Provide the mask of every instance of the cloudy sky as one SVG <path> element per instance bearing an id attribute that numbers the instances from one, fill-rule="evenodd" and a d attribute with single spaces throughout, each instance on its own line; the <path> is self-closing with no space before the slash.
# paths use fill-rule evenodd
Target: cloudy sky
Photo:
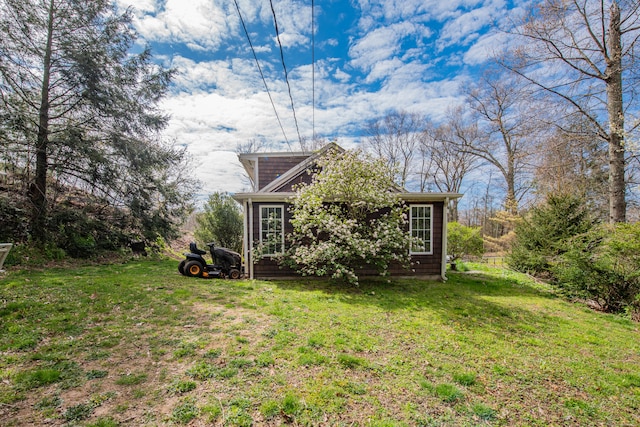
<path id="1" fill-rule="evenodd" d="M 132 7 L 141 42 L 150 44 L 158 61 L 179 71 L 163 107 L 172 116 L 166 135 L 187 148 L 195 159 L 195 176 L 203 182 L 201 197 L 215 191 L 239 192 L 248 188 L 236 154 L 237 145 L 253 140 L 267 144 L 270 151 L 300 151 L 300 139 L 335 139 L 347 149 L 361 142 L 366 123 L 395 109 L 421 113 L 438 120 L 451 105 L 461 101 L 460 90 L 481 70 L 493 51 L 502 45 L 503 35 L 496 30 L 496 22 L 507 22 L 525 0 L 313 0 L 291 0 L 116 0 L 119 7 Z M 274 22 L 274 10 L 280 36 L 278 44 Z M 282 57 L 286 68 L 289 86 L 286 81 Z"/>

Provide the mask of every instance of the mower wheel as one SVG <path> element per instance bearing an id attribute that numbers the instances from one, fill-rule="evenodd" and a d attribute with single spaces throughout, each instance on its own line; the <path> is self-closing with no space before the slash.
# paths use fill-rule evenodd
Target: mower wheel
<path id="1" fill-rule="evenodd" d="M 184 260 L 179 263 L 178 270 L 181 275 L 185 275 L 185 269 L 184 269 L 186 262 L 186 260 Z"/>
<path id="2" fill-rule="evenodd" d="M 185 264 L 184 268 L 185 274 L 186 275 L 190 277 L 202 277 L 203 275 L 203 267 L 199 262 L 195 261 L 190 261 Z"/>
<path id="3" fill-rule="evenodd" d="M 237 269 L 231 269 L 229 272 L 229 278 L 232 279 L 239 279 L 241 275 L 240 271 Z"/>

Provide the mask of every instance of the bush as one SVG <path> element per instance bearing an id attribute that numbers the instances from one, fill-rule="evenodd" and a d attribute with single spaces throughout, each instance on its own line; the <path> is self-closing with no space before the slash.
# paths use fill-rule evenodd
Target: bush
<path id="1" fill-rule="evenodd" d="M 224 247 L 239 252 L 242 250 L 243 233 L 243 224 L 242 213 L 238 204 L 230 195 L 226 193 L 217 192 L 210 195 L 204 207 L 204 212 L 198 213 L 196 217 L 197 225 L 194 231 L 194 236 L 200 243 L 215 242 L 217 247 Z"/>
<path id="2" fill-rule="evenodd" d="M 17 195 L 10 197 L 0 196 L 0 242 L 20 242 L 26 240 L 28 235 L 28 225 L 29 219 L 26 211 L 23 207 L 27 205 L 25 198 Z"/>
<path id="3" fill-rule="evenodd" d="M 553 268 L 557 283 L 569 296 L 587 299 L 595 303 L 599 309 L 608 312 L 618 312 L 631 311 L 633 316 L 640 300 L 640 224 L 618 224 L 599 226 L 586 233 L 570 239 L 567 251 L 560 257 L 559 261 Z"/>
<path id="4" fill-rule="evenodd" d="M 483 252 L 483 241 L 479 227 L 468 227 L 456 222 L 447 223 L 448 248 L 448 252 L 451 257 L 451 261 L 452 265 L 457 260 L 462 258 L 467 255 L 478 256 L 482 256 Z"/>
<path id="5" fill-rule="evenodd" d="M 278 259 L 281 264 L 287 265 L 303 275 L 327 276 L 357 285 L 362 267 L 370 267 L 382 275 L 388 274 L 389 265 L 394 262 L 408 267 L 410 262 L 409 249 L 415 241 L 408 233 L 407 207 L 402 205 L 396 194 L 386 190 L 394 186 L 393 173 L 385 162 L 358 151 L 350 151 L 342 153 L 328 153 L 316 163 L 316 171 L 310 184 L 301 183 L 296 188 L 296 194 L 291 201 L 290 213 L 293 232 L 288 235 L 289 247 Z M 279 233 L 273 233 L 275 237 L 279 237 Z"/>
<path id="6" fill-rule="evenodd" d="M 583 199 L 575 195 L 549 194 L 544 203 L 531 209 L 528 214 L 515 226 L 515 239 L 506 260 L 508 265 L 515 270 L 540 276 L 551 276 L 553 259 L 567 250 L 567 241 L 574 236 L 585 233 L 592 229 L 594 223 L 587 210 Z"/>

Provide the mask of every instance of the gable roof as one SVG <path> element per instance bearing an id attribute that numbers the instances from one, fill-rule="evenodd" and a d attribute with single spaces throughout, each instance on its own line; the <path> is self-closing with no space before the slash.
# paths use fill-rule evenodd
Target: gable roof
<path id="1" fill-rule="evenodd" d="M 275 192 L 284 187 L 294 179 L 306 172 L 309 168 L 313 166 L 316 161 L 330 151 L 334 150 L 339 153 L 345 152 L 345 150 L 334 142 L 331 142 L 310 156 L 288 171 L 283 174 L 261 189 L 259 193 Z"/>
<path id="2" fill-rule="evenodd" d="M 347 151 L 333 141 L 314 153 L 295 152 L 259 153 L 240 154 L 239 158 L 254 184 L 254 192 L 246 193 L 238 193 L 232 196 L 238 202 L 251 199 L 255 201 L 272 202 L 287 200 L 296 194 L 290 190 L 292 182 L 305 173 L 323 156 L 333 150 L 338 153 L 343 153 Z M 256 191 L 258 175 L 258 159 L 271 157 L 298 157 L 302 160 L 293 167 L 282 174 Z M 460 198 L 463 194 L 455 193 L 434 193 L 410 192 L 398 184 L 394 184 L 389 190 L 400 195 L 401 199 L 416 202 L 429 202 Z"/>
<path id="3" fill-rule="evenodd" d="M 279 158 L 298 158 L 302 161 L 310 156 L 312 153 L 304 152 L 263 152 L 259 153 L 242 153 L 238 155 L 239 159 L 255 188 L 257 188 L 259 179 L 258 174 L 258 164 L 260 159 Z"/>

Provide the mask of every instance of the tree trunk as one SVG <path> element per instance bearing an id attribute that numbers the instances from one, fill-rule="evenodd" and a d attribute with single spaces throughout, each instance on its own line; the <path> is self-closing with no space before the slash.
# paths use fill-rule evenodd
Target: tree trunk
<path id="1" fill-rule="evenodd" d="M 624 118 L 622 92 L 623 94 L 622 79 L 622 54 L 620 20 L 620 12 L 617 2 L 613 2 L 610 11 L 609 42 L 609 55 L 607 59 L 606 77 L 607 103 L 610 129 L 609 146 L 609 185 L 610 223 L 626 222 L 625 178 Z"/>
<path id="2" fill-rule="evenodd" d="M 458 222 L 459 220 L 459 216 L 458 203 L 459 205 L 458 199 L 455 199 L 450 201 L 449 212 L 449 220 L 452 222 Z"/>
<path id="3" fill-rule="evenodd" d="M 506 174 L 505 178 L 507 186 L 507 192 L 505 200 L 505 210 L 510 213 L 514 215 L 518 215 L 518 202 L 516 197 L 515 176 L 515 163 L 513 151 L 511 148 L 512 146 L 510 143 L 505 145 L 508 153 L 507 158 L 507 163 Z M 504 141 L 507 141 L 506 137 Z"/>
<path id="4" fill-rule="evenodd" d="M 39 114 L 38 132 L 36 146 L 36 171 L 34 183 L 29 188 L 32 205 L 31 220 L 31 233 L 34 240 L 39 243 L 46 241 L 47 198 L 46 199 L 47 187 L 48 162 L 47 153 L 48 155 L 49 118 L 49 92 L 52 50 L 54 9 L 54 0 L 50 0 L 49 7 L 47 34 L 47 41 L 43 64 L 43 73 Z"/>

